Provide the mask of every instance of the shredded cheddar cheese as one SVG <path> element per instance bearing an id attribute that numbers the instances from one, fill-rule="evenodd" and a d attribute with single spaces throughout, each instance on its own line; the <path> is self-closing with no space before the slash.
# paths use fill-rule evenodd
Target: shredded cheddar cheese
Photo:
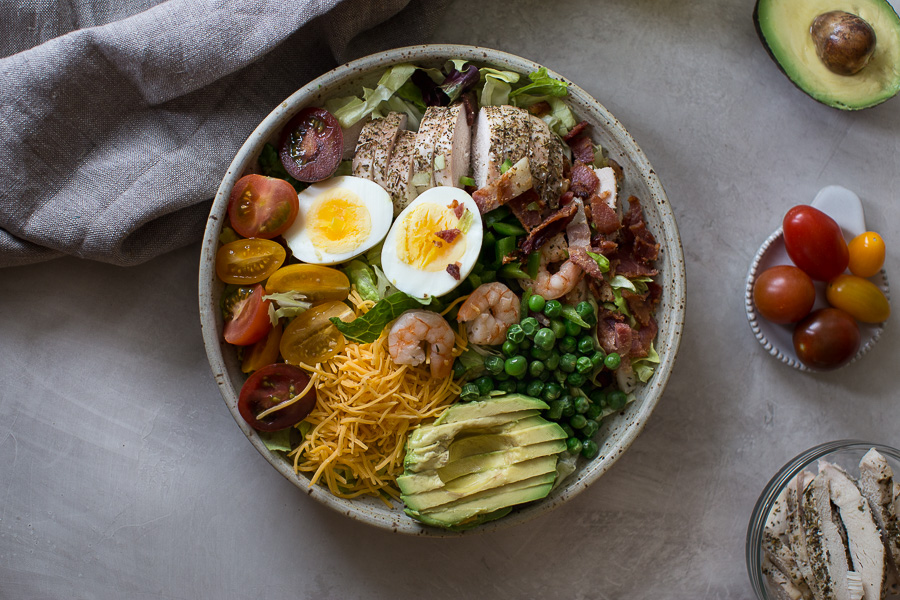
<path id="1" fill-rule="evenodd" d="M 435 417 L 458 397 L 461 386 L 451 378 L 433 379 L 427 363 L 416 367 L 394 364 L 389 356 L 387 328 L 376 341 L 368 344 L 348 342 L 344 350 L 328 361 L 314 365 L 301 365 L 316 382 L 317 404 L 305 420 L 310 428 L 301 444 L 288 455 L 294 459 L 294 471 L 311 474 L 310 485 L 322 483 L 336 496 L 350 498 L 367 494 L 379 497 L 389 504 L 383 495 L 399 498 L 394 479 L 402 473 L 407 432 L 424 420 Z M 365 312 L 375 303 L 362 300 L 354 289 L 349 297 L 359 313 Z M 457 334 L 453 355 L 458 356 L 467 347 L 465 338 Z"/>

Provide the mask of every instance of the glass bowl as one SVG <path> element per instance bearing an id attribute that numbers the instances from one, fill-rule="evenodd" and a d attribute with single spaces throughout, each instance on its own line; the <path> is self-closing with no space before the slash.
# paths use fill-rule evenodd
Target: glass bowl
<path id="1" fill-rule="evenodd" d="M 763 542 L 764 529 L 777 498 L 793 478 L 805 468 L 814 474 L 818 472 L 817 464 L 820 459 L 824 459 L 844 469 L 854 478 L 859 475 L 859 462 L 866 453 L 873 448 L 883 455 L 895 474 L 895 482 L 900 478 L 900 450 L 885 445 L 857 440 L 839 440 L 822 444 L 809 449 L 795 457 L 776 473 L 766 486 L 754 507 L 748 528 L 746 542 L 746 561 L 748 572 L 755 595 L 760 600 L 778 600 L 784 597 L 773 590 L 769 581 L 762 568 L 764 555 Z M 896 599 L 900 596 L 888 594 L 886 599 Z"/>

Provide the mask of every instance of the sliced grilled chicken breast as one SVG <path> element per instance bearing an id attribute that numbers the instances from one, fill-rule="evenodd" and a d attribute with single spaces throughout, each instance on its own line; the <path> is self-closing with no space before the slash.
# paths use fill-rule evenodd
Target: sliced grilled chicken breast
<path id="1" fill-rule="evenodd" d="M 528 155 L 531 167 L 532 176 L 535 182 L 535 188 L 544 203 L 552 208 L 557 208 L 563 180 L 564 155 L 562 145 L 556 136 L 552 134 L 546 123 L 541 119 L 533 115 L 529 115 L 531 130 L 531 142 Z"/>
<path id="2" fill-rule="evenodd" d="M 837 525 L 834 520 L 830 492 L 829 480 L 825 474 L 820 472 L 813 480 L 804 493 L 801 500 L 801 521 L 806 535 L 808 558 L 819 587 L 819 599 L 850 600 L 848 580 L 849 565 L 846 548 Z"/>
<path id="3" fill-rule="evenodd" d="M 396 142 L 388 164 L 384 187 L 392 197 L 395 218 L 416 196 L 415 188 L 410 184 L 416 139 L 416 133 L 409 131 L 401 131 Z"/>
<path id="4" fill-rule="evenodd" d="M 774 593 L 777 600 L 805 600 L 812 597 L 807 590 L 805 591 L 794 584 L 794 582 L 776 565 L 769 561 L 767 557 L 763 559 L 761 567 L 762 572 L 769 580 L 771 589 Z"/>
<path id="5" fill-rule="evenodd" d="M 820 473 L 826 476 L 829 486 L 831 503 L 835 506 L 846 531 L 848 548 L 853 570 L 861 577 L 864 600 L 881 600 L 886 571 L 885 566 L 885 549 L 873 515 L 868 503 L 852 480 L 844 471 L 829 463 L 822 462 L 820 466 Z"/>
<path id="6" fill-rule="evenodd" d="M 790 524 L 790 517 L 788 497 L 790 488 L 797 484 L 793 482 L 786 486 L 776 498 L 767 520 L 763 535 L 763 548 L 765 557 L 779 572 L 767 574 L 774 587 L 781 588 L 790 598 L 809 600 L 813 598 L 812 594 L 797 563 L 789 542 Z M 786 581 L 778 575 L 783 575 L 787 577 Z"/>
<path id="7" fill-rule="evenodd" d="M 353 159 L 352 168 L 353 175 L 372 180 L 384 186 L 387 167 L 390 155 L 400 131 L 405 128 L 408 116 L 402 113 L 391 112 L 385 117 L 371 120 L 363 126 L 357 144 L 356 152 Z"/>
<path id="8" fill-rule="evenodd" d="M 822 596 L 810 563 L 807 548 L 806 530 L 803 525 L 802 510 L 802 499 L 805 491 L 815 476 L 808 471 L 803 470 L 787 486 L 788 493 L 786 499 L 788 515 L 788 541 L 794 556 L 795 563 L 803 578 L 816 600 L 821 600 Z"/>
<path id="9" fill-rule="evenodd" d="M 512 165 L 527 156 L 531 146 L 531 123 L 530 116 L 525 110 L 510 106 L 486 106 L 481 108 L 476 119 L 476 127 L 472 142 L 472 169 L 476 187 L 481 188 L 492 183 L 501 175 L 500 168 L 507 159 Z"/>
<path id="10" fill-rule="evenodd" d="M 900 563 L 900 522 L 893 506 L 893 473 L 891 468 L 884 457 L 873 448 L 864 455 L 859 465 L 860 473 L 858 484 L 860 491 L 868 501 L 876 522 L 881 531 L 884 544 L 888 552 L 886 557 L 896 572 Z"/>
<path id="11" fill-rule="evenodd" d="M 471 144 L 471 129 L 467 122 L 465 108 L 459 103 L 448 108 L 448 116 L 436 139 L 433 159 L 434 171 L 434 184 L 441 186 L 463 187 L 459 181 L 461 177 L 468 176 L 469 171 Z"/>
<path id="12" fill-rule="evenodd" d="M 415 186 L 417 195 L 429 188 L 434 187 L 434 162 L 435 150 L 439 136 L 446 127 L 450 115 L 448 107 L 428 107 L 425 112 L 420 125 L 415 142 L 411 185 Z"/>
<path id="13" fill-rule="evenodd" d="M 621 220 L 623 212 L 617 196 L 617 182 L 614 170 L 610 167 L 594 169 L 599 181 L 598 189 L 596 193 L 606 204 L 616 212 L 617 217 Z"/>

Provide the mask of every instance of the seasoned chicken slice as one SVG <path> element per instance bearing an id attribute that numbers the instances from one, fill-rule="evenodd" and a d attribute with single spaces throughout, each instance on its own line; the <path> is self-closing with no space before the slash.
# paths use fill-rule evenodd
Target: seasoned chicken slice
<path id="1" fill-rule="evenodd" d="M 803 522 L 802 501 L 804 493 L 814 478 L 813 474 L 805 470 L 799 473 L 788 485 L 787 503 L 788 517 L 788 539 L 797 567 L 816 600 L 821 600 L 822 596 L 810 562 L 810 558 L 807 549 L 807 535 Z"/>
<path id="2" fill-rule="evenodd" d="M 510 106 L 486 106 L 481 108 L 477 116 L 475 134 L 472 141 L 472 169 L 476 187 L 481 188 L 494 182 L 501 174 L 501 167 L 506 160 L 512 165 L 528 155 L 531 144 L 531 122 L 529 113 L 523 109 Z"/>
<path id="3" fill-rule="evenodd" d="M 468 176 L 470 159 L 471 141 L 471 129 L 467 122 L 465 108 L 459 103 L 448 108 L 448 116 L 437 136 L 434 149 L 433 166 L 434 184 L 440 186 L 463 187 L 459 181 L 460 177 Z"/>
<path id="4" fill-rule="evenodd" d="M 400 131 L 406 127 L 407 115 L 402 113 L 392 112 L 385 117 L 378 119 L 374 119 L 363 126 L 357 145 L 356 153 L 353 159 L 353 175 L 372 180 L 383 186 L 385 181 L 386 172 L 390 155 Z"/>
<path id="5" fill-rule="evenodd" d="M 868 503 L 852 480 L 844 471 L 829 463 L 823 461 L 820 465 L 820 472 L 828 479 L 831 503 L 836 506 L 847 537 L 847 544 L 853 570 L 861 577 L 864 600 L 881 600 L 886 572 L 885 549 L 871 510 Z"/>
<path id="6" fill-rule="evenodd" d="M 888 552 L 887 559 L 892 565 L 895 572 L 900 564 L 900 521 L 894 510 L 893 501 L 893 473 L 891 468 L 884 457 L 873 448 L 864 455 L 859 464 L 860 474 L 858 485 L 861 492 L 868 501 L 876 522 L 882 533 L 883 541 Z"/>
<path id="7" fill-rule="evenodd" d="M 840 600 L 850 600 L 848 574 L 850 570 L 847 553 L 840 530 L 834 520 L 830 492 L 829 480 L 825 474 L 820 472 L 813 480 L 804 493 L 801 502 L 801 521 L 805 532 L 809 562 L 818 584 L 820 594 L 817 598 Z"/>
<path id="8" fill-rule="evenodd" d="M 416 133 L 409 131 L 401 131 L 389 161 L 384 188 L 391 194 L 394 207 L 394 216 L 398 215 L 416 196 L 414 187 L 410 184 L 416 138 Z"/>
<path id="9" fill-rule="evenodd" d="M 543 120 L 533 115 L 529 115 L 531 131 L 531 142 L 528 155 L 531 168 L 531 173 L 535 183 L 535 188 L 544 203 L 552 208 L 557 208 L 563 180 L 564 155 L 562 145 Z"/>
<path id="10" fill-rule="evenodd" d="M 772 563 L 767 557 L 764 557 L 761 567 L 762 572 L 768 579 L 770 583 L 770 587 L 775 596 L 775 600 L 805 600 L 812 597 L 809 593 L 808 589 L 801 588 L 794 584 L 790 577 L 783 572 L 777 565 Z"/>
<path id="11" fill-rule="evenodd" d="M 435 149 L 440 135 L 447 126 L 447 121 L 451 118 L 449 108 L 433 106 L 426 109 L 416 136 L 412 172 L 412 183 L 415 187 L 417 195 L 429 188 L 434 187 L 434 165 Z"/>

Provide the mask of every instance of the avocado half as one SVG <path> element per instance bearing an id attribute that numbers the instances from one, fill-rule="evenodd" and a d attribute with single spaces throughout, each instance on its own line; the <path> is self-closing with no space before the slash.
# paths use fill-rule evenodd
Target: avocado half
<path id="1" fill-rule="evenodd" d="M 758 35 L 774 62 L 797 87 L 821 103 L 843 110 L 856 110 L 875 106 L 896 95 L 900 89 L 900 19 L 887 0 L 757 0 L 753 16 Z M 817 16 L 831 11 L 842 11 L 859 17 L 870 25 L 876 36 L 875 50 L 865 67 L 853 75 L 842 75 L 831 71 L 817 55 L 816 45 L 809 29 Z"/>

